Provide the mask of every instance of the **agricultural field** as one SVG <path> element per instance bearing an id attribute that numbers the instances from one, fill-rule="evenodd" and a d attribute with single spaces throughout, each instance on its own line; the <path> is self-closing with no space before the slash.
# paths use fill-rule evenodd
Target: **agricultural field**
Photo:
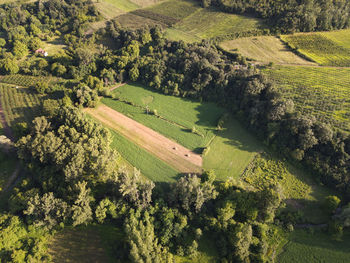
<path id="1" fill-rule="evenodd" d="M 4 185 L 5 186 L 8 179 L 12 174 L 14 171 L 16 167 L 17 162 L 15 158 L 4 153 L 0 150 L 0 168 L 1 166 L 0 173 L 0 194 L 3 189 Z"/>
<path id="2" fill-rule="evenodd" d="M 194 34 L 195 36 L 203 39 L 219 37 L 223 37 L 231 35 L 235 33 L 241 33 L 256 30 L 263 28 L 263 24 L 261 20 L 254 18 L 243 16 L 220 12 L 213 9 L 209 9 L 200 8 L 196 12 L 174 25 L 174 29 L 180 30 L 187 33 Z"/>
<path id="3" fill-rule="evenodd" d="M 0 84 L 0 94 L 1 102 L 5 116 L 5 119 L 9 126 L 12 126 L 17 123 L 23 122 L 30 123 L 34 118 L 36 116 L 40 115 L 41 111 L 41 97 L 34 91 L 29 88 L 22 87 L 18 88 L 14 86 L 10 85 Z"/>
<path id="4" fill-rule="evenodd" d="M 203 168 L 215 170 L 218 180 L 224 180 L 230 177 L 239 177 L 247 166 L 262 149 L 259 143 L 241 127 L 239 123 L 230 118 L 226 123 L 224 129 L 218 133 L 216 127 L 218 121 L 225 111 L 213 104 L 209 103 L 201 103 L 162 94 L 156 92 L 137 84 L 128 84 L 117 88 L 112 92 L 117 99 L 106 98 L 102 99 L 103 103 L 112 108 L 163 135 L 196 152 L 201 153 L 205 147 L 209 146 L 209 149 L 203 158 Z M 121 153 L 129 162 L 139 168 L 135 163 Z M 158 117 L 151 113 L 156 108 Z M 191 131 L 194 126 L 197 133 Z M 147 114 L 147 106 L 149 110 L 149 114 Z"/>
<path id="5" fill-rule="evenodd" d="M 350 132 L 350 103 L 349 99 L 350 93 L 350 68 L 340 68 L 289 66 L 277 66 L 273 68 L 265 71 L 277 83 L 279 90 L 283 93 L 286 98 L 292 98 L 296 104 L 296 108 L 301 114 L 312 113 L 319 121 L 327 122 L 342 130 Z"/>
<path id="6" fill-rule="evenodd" d="M 332 32 L 310 33 L 303 33 L 291 35 L 287 35 L 281 36 L 281 39 L 287 43 L 291 48 L 295 49 L 304 56 L 317 63 L 324 66 L 350 67 L 350 42 L 349 38 L 350 30 L 341 30 Z"/>
<path id="7" fill-rule="evenodd" d="M 199 154 L 195 154 L 191 151 L 147 127 L 104 105 L 101 105 L 95 109 L 88 109 L 86 112 L 123 136 L 134 143 L 141 147 L 179 171 L 185 173 L 197 173 L 201 172 L 202 160 L 201 156 Z"/>
<path id="8" fill-rule="evenodd" d="M 220 43 L 220 47 L 229 52 L 237 53 L 259 63 L 267 64 L 271 62 L 277 64 L 284 64 L 307 65 L 317 65 L 314 63 L 304 59 L 292 52 L 288 46 L 283 43 L 280 39 L 274 36 L 258 36 L 256 37 L 248 37 L 225 41 Z"/>
<path id="9" fill-rule="evenodd" d="M 289 242 L 284 246 L 283 251 L 278 258 L 278 262 L 283 263 L 290 263 L 294 262 L 303 263 L 316 263 L 321 262 L 344 263 L 349 262 L 350 254 L 350 249 L 349 245 L 350 239 L 350 232 L 345 232 L 343 237 L 341 241 L 336 241 L 330 238 L 329 233 L 324 233 L 320 231 L 314 231 L 296 230 L 290 234 L 289 238 Z"/>
<path id="10" fill-rule="evenodd" d="M 59 79 L 55 77 L 37 76 L 30 76 L 26 75 L 14 74 L 15 75 L 10 75 L 0 76 L 0 83 L 12 84 L 15 85 L 23 87 L 30 87 L 35 85 L 36 83 L 41 82 L 45 82 L 51 84 L 53 84 L 59 81 Z"/>
<path id="11" fill-rule="evenodd" d="M 138 84 L 127 84 L 114 90 L 113 94 L 116 99 L 106 98 L 101 99 L 103 103 L 125 115 L 179 143 L 185 147 L 200 153 L 200 148 L 206 147 L 215 135 L 215 130 L 217 122 L 225 110 L 212 103 L 202 103 L 163 94 L 156 92 L 151 89 Z M 151 113 L 156 109 L 158 117 Z M 190 131 L 195 127 L 196 133 Z M 130 101 L 133 105 L 126 103 Z M 147 114 L 147 107 L 149 110 L 149 114 Z"/>
<path id="12" fill-rule="evenodd" d="M 165 33 L 168 38 L 172 40 L 183 40 L 187 42 L 193 42 L 208 38 L 223 37 L 232 37 L 232 35 L 250 31 L 255 31 L 264 28 L 262 21 L 254 18 L 225 13 L 211 9 L 203 9 L 197 1 L 185 0 L 177 1 L 173 0 L 169 0 L 146 8 L 140 9 L 118 16 L 116 19 L 122 26 L 134 29 L 146 26 L 151 26 L 158 25 L 165 28 Z"/>
<path id="13" fill-rule="evenodd" d="M 111 225 L 89 225 L 87 226 L 82 226 L 74 228 L 67 228 L 57 233 L 51 241 L 48 247 L 48 251 L 52 259 L 52 262 L 113 262 L 113 248 L 123 242 L 124 235 L 122 231 L 116 227 Z"/>
<path id="14" fill-rule="evenodd" d="M 256 155 L 256 158 L 249 165 L 242 176 L 242 180 L 257 189 L 261 190 L 278 184 L 281 187 L 283 198 L 290 209 L 301 211 L 307 222 L 315 224 L 321 224 L 325 222 L 329 219 L 329 215 L 325 214 L 321 204 L 322 204 L 327 195 L 336 195 L 336 193 L 318 184 L 312 176 L 301 168 L 299 168 L 285 161 L 273 157 L 266 153 Z"/>

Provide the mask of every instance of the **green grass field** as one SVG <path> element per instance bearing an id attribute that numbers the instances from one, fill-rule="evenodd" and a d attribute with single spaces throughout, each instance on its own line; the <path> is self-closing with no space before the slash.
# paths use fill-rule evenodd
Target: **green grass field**
<path id="1" fill-rule="evenodd" d="M 266 71 L 275 81 L 286 98 L 292 98 L 296 104 L 296 109 L 303 114 L 309 113 L 314 115 L 320 121 L 328 122 L 338 128 L 346 131 L 350 131 L 350 80 L 350 69 L 346 68 L 340 69 L 336 68 L 316 67 L 279 66 Z"/>
<path id="2" fill-rule="evenodd" d="M 229 52 L 238 53 L 246 57 L 262 63 L 267 63 L 271 62 L 279 64 L 314 65 L 314 63 L 308 61 L 293 53 L 281 40 L 274 36 L 258 36 L 256 37 L 248 37 L 225 41 L 220 43 L 220 47 L 224 49 Z"/>
<path id="3" fill-rule="evenodd" d="M 297 49 L 300 53 L 321 65 L 326 66 L 333 66 L 350 67 L 350 42 L 349 38 L 350 30 L 342 30 L 331 32 L 311 33 L 307 33 L 281 36 L 281 39 L 289 44 L 293 48 Z"/>
<path id="4" fill-rule="evenodd" d="M 113 141 L 111 146 L 117 150 L 122 156 L 125 159 L 133 166 L 140 170 L 143 175 L 155 182 L 174 182 L 179 174 L 177 171 L 142 148 L 131 142 L 116 132 L 110 129 L 113 137 Z"/>
<path id="5" fill-rule="evenodd" d="M 30 123 L 35 117 L 40 115 L 41 110 L 40 106 L 41 104 L 40 100 L 44 97 L 38 95 L 35 91 L 33 91 L 29 88 L 15 88 L 15 86 L 8 85 L 4 84 L 0 84 L 0 91 L 1 103 L 4 111 L 6 122 L 11 126 L 17 123 L 21 122 L 25 122 Z"/>
<path id="6" fill-rule="evenodd" d="M 203 168 L 207 170 L 215 170 L 217 180 L 224 181 L 231 177 L 237 179 L 239 179 L 245 169 L 258 153 L 263 150 L 262 145 L 258 143 L 256 139 L 241 126 L 237 121 L 230 117 L 226 122 L 223 130 L 218 132 L 217 135 L 210 144 L 210 149 L 203 159 Z"/>
<path id="7" fill-rule="evenodd" d="M 154 91 L 137 84 L 128 84 L 118 88 L 112 92 L 114 95 L 131 102 L 136 106 L 130 105 L 124 102 L 108 98 L 101 99 L 103 103 L 112 108 L 164 135 L 169 138 L 173 139 L 187 148 L 194 150 L 206 146 L 210 140 L 215 136 L 215 128 L 219 119 L 225 110 L 212 103 L 201 103 L 172 96 L 168 96 Z M 159 118 L 150 113 L 146 114 L 146 106 L 151 111 L 156 109 L 159 116 L 165 117 L 163 119 Z M 195 134 L 190 131 L 194 126 L 201 135 Z"/>
<path id="8" fill-rule="evenodd" d="M 331 239 L 329 234 L 320 232 L 316 232 L 313 234 L 307 232 L 303 230 L 296 230 L 290 234 L 289 241 L 285 246 L 282 253 L 278 256 L 277 262 L 282 263 L 290 263 L 294 262 L 303 263 L 317 263 L 321 262 L 342 263 L 348 263 L 350 258 L 350 236 L 349 232 L 345 232 L 344 236 L 342 241 L 336 241 Z"/>

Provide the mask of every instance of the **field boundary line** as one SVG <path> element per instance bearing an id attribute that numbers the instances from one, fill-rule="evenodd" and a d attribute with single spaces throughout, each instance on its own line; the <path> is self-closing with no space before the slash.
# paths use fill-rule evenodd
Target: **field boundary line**
<path id="1" fill-rule="evenodd" d="M 105 105 L 101 105 L 95 109 L 86 109 L 85 112 L 86 112 L 107 126 L 108 126 L 132 142 L 146 150 L 150 153 L 171 166 L 172 167 L 181 172 L 188 173 L 198 173 L 203 172 L 201 168 L 203 163 L 202 156 L 197 154 L 172 140 L 144 125 Z"/>

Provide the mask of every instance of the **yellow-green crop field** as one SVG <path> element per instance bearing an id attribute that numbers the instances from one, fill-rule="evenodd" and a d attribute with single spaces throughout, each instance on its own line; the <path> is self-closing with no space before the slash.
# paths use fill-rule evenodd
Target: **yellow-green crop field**
<path id="1" fill-rule="evenodd" d="M 287 35 L 281 36 L 282 40 L 288 43 L 291 48 L 295 49 L 304 56 L 316 62 L 321 65 L 325 66 L 329 66 L 350 67 L 350 30 L 348 29 L 346 30 L 342 30 L 329 32 L 309 33 L 303 33 L 291 35 Z"/>
<path id="2" fill-rule="evenodd" d="M 286 98 L 292 98 L 296 104 L 296 109 L 303 114 L 309 113 L 314 115 L 318 120 L 330 123 L 337 128 L 350 132 L 350 68 L 337 68 L 298 66 L 279 66 L 266 70 L 266 73 L 272 77 Z"/>

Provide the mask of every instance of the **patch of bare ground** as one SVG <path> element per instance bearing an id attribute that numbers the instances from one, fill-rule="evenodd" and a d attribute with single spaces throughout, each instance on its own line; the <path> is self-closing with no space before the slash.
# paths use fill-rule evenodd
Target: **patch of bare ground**
<path id="1" fill-rule="evenodd" d="M 110 108 L 105 105 L 101 105 L 95 109 L 87 109 L 86 112 L 104 124 L 120 133 L 122 135 L 134 143 L 138 145 L 165 162 L 177 170 L 184 173 L 200 173 L 202 170 L 202 159 L 201 155 L 194 153 L 190 150 L 143 125 Z"/>

